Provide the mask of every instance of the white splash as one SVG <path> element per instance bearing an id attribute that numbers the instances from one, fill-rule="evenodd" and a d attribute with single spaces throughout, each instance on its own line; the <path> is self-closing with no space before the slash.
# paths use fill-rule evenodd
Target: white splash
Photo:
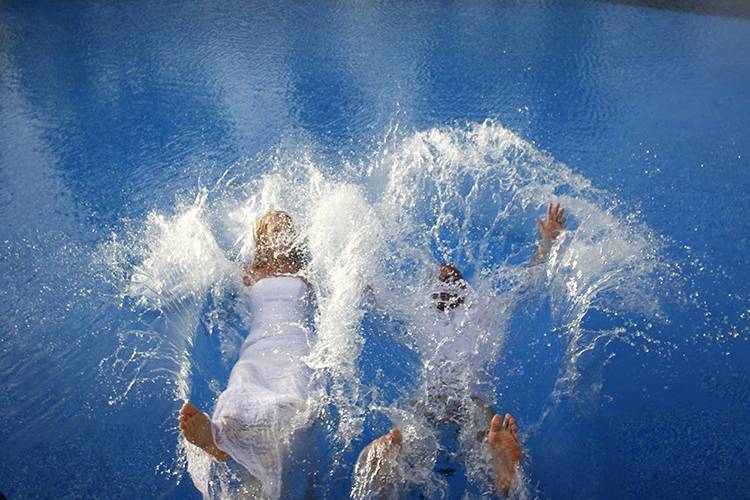
<path id="1" fill-rule="evenodd" d="M 489 313 L 496 325 L 505 325 L 523 294 L 549 294 L 555 325 L 568 339 L 554 398 L 576 390 L 580 353 L 597 347 L 601 338 L 628 334 L 623 328 L 589 331 L 582 323 L 592 307 L 660 318 L 659 303 L 653 294 L 655 273 L 660 270 L 659 239 L 629 214 L 623 214 L 611 196 L 498 124 L 490 121 L 465 127 L 436 128 L 407 135 L 389 135 L 366 162 L 340 167 L 336 176 L 322 173 L 330 170 L 303 153 L 272 161 L 268 173 L 245 184 L 202 191 L 194 203 L 179 206 L 171 217 L 153 212 L 132 236 L 117 237 L 100 253 L 114 256 L 113 273 L 124 277 L 120 290 L 144 311 L 157 310 L 166 323 L 150 323 L 148 328 L 123 328 L 119 350 L 101 363 L 127 383 L 116 399 L 127 395 L 130 387 L 166 373 L 179 400 L 188 397 L 192 339 L 208 290 L 237 285 L 239 264 L 252 260 L 254 222 L 269 208 L 286 210 L 296 221 L 311 257 L 305 274 L 317 294 L 316 342 L 307 362 L 317 371 L 311 404 L 320 416 L 332 407 L 338 415 L 329 436 L 341 452 L 360 434 L 367 409 L 362 403 L 363 388 L 357 367 L 364 340 L 360 324 L 367 307 L 365 296 L 372 289 L 381 310 L 408 325 L 401 341 L 414 347 L 416 336 L 430 335 L 430 328 L 420 328 L 439 262 L 453 262 L 462 268 L 479 295 L 504 297 L 509 307 Z M 418 451 L 411 466 L 413 482 L 439 497 L 444 487 L 432 472 L 436 450 L 429 426 L 405 403 L 416 387 L 405 387 L 403 401 L 380 408 L 403 426 L 404 441 Z M 557 241 L 548 260 L 534 269 L 524 265 L 534 252 L 534 222 L 548 200 L 559 201 L 571 216 L 570 228 Z M 507 332 L 504 326 L 485 334 L 479 346 L 499 358 Z M 484 472 L 466 467 L 472 482 Z M 171 360 L 174 369 L 164 369 L 165 358 Z M 335 464 L 344 471 L 348 464 Z"/>

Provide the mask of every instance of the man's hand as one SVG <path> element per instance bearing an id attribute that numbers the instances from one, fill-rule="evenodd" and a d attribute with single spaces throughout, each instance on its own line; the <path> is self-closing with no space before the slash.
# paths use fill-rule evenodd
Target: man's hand
<path id="1" fill-rule="evenodd" d="M 554 208 L 551 201 L 548 204 L 546 216 L 546 222 L 543 222 L 538 216 L 536 220 L 539 231 L 543 239 L 551 240 L 556 238 L 567 222 L 567 218 L 563 216 L 564 208 L 561 210 L 559 202 Z"/>

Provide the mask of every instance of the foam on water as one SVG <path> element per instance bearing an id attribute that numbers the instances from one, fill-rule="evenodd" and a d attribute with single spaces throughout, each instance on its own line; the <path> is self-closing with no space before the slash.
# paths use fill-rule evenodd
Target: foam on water
<path id="1" fill-rule="evenodd" d="M 399 425 L 415 453 L 407 454 L 410 481 L 429 495 L 444 495 L 446 486 L 432 471 L 437 451 L 433 429 L 406 403 L 419 387 L 402 387 L 402 399 L 377 400 L 358 374 L 359 359 L 367 336 L 361 326 L 362 318 L 372 307 L 405 325 L 396 338 L 412 349 L 432 333 L 425 316 L 440 261 L 452 262 L 462 270 L 479 296 L 502 297 L 504 306 L 489 312 L 489 326 L 477 335 L 474 352 L 499 358 L 514 315 L 527 313 L 549 301 L 553 328 L 567 343 L 555 386 L 551 390 L 548 411 L 554 411 L 555 400 L 579 392 L 580 359 L 609 339 L 626 336 L 631 343 L 650 341 L 640 330 L 628 329 L 616 319 L 626 313 L 654 321 L 664 320 L 654 291 L 666 266 L 659 257 L 660 239 L 619 206 L 614 198 L 497 123 L 491 122 L 402 134 L 394 128 L 367 159 L 334 168 L 295 151 L 270 159 L 266 175 L 247 181 L 224 178 L 210 189 L 203 189 L 193 201 L 179 204 L 171 215 L 154 212 L 135 230 L 114 237 L 99 252 L 110 264 L 125 303 L 137 317 L 118 331 L 119 349 L 102 362 L 102 371 L 114 390 L 113 403 L 156 384 L 169 388 L 175 401 L 191 398 L 191 373 L 195 368 L 204 373 L 192 350 L 201 321 L 217 332 L 221 362 L 230 368 L 244 331 L 213 320 L 217 309 L 242 313 L 235 292 L 241 286 L 239 265 L 252 259 L 252 229 L 259 216 L 271 207 L 291 213 L 309 250 L 310 262 L 305 274 L 317 297 L 316 340 L 308 362 L 315 372 L 309 419 L 326 418 L 326 435 L 331 444 L 334 474 L 350 474 L 351 463 L 342 463 L 343 455 L 363 432 L 367 413 L 378 409 Z M 547 261 L 534 267 L 526 264 L 535 249 L 534 217 L 542 214 L 547 200 L 559 201 L 571 218 L 568 229 L 556 242 Z M 467 475 L 478 493 L 488 488 L 485 467 L 467 465 Z M 208 463 L 190 449 L 191 474 L 205 482 L 211 474 Z M 481 463 L 480 449 L 468 441 L 461 444 L 472 461 Z M 496 395 L 491 387 L 483 396 L 492 403 Z M 225 380 L 210 385 L 215 396 Z M 589 321 L 593 311 L 605 320 Z M 500 384 L 496 374 L 487 368 L 495 384 Z M 204 304 L 212 302 L 210 319 Z M 376 307 L 367 298 L 372 293 Z"/>
<path id="2" fill-rule="evenodd" d="M 592 308 L 608 311 L 609 316 L 628 313 L 659 319 L 659 302 L 653 292 L 656 277 L 664 272 L 664 264 L 658 257 L 660 241 L 631 214 L 621 213 L 611 196 L 592 187 L 588 181 L 497 124 L 489 122 L 464 128 L 432 129 L 385 143 L 379 156 L 364 168 L 380 213 L 388 228 L 388 261 L 377 288 L 386 292 L 379 298 L 391 315 L 399 315 L 414 327 L 407 334 L 421 336 L 430 335 L 430 323 L 423 316 L 426 300 L 432 290 L 437 261 L 453 262 L 466 272 L 479 294 L 506 296 L 504 307 L 494 309 L 494 326 L 486 329 L 475 344 L 476 353 L 486 349 L 500 356 L 509 318 L 518 302 L 541 301 L 548 294 L 553 315 L 553 327 L 564 335 L 567 345 L 549 407 L 550 411 L 562 396 L 591 390 L 578 388 L 578 361 L 585 352 L 596 348 L 602 340 L 629 333 L 625 328 L 587 329 L 582 326 Z M 542 213 L 547 199 L 558 200 L 573 217 L 570 226 L 554 247 L 544 269 L 528 269 L 521 264 L 533 254 L 534 216 Z M 416 460 L 408 474 L 438 491 L 445 488 L 435 476 L 429 479 L 423 473 L 431 467 L 418 457 L 434 457 L 433 433 L 414 414 L 404 413 L 403 400 L 389 410 L 405 431 L 406 441 L 419 442 L 412 455 Z M 467 474 L 476 478 L 487 475 L 481 468 L 467 465 Z M 473 443 L 461 443 L 469 457 Z M 493 402 L 493 392 L 486 395 Z"/>

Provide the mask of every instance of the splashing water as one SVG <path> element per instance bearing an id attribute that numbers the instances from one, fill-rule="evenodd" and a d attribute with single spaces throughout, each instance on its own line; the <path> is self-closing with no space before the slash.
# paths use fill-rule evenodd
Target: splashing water
<path id="1" fill-rule="evenodd" d="M 457 366 L 458 388 L 485 379 L 477 387 L 484 404 L 471 406 L 468 394 L 454 394 L 468 411 L 460 420 L 477 432 L 498 398 L 499 375 L 494 368 L 507 336 L 517 334 L 512 327 L 548 304 L 552 320 L 548 325 L 531 324 L 530 328 L 552 328 L 566 343 L 546 410 L 553 413 L 556 402 L 567 396 L 592 395 L 592 386 L 581 388 L 581 361 L 612 339 L 626 337 L 634 344 L 645 339 L 618 319 L 625 315 L 665 322 L 655 288 L 664 286 L 669 266 L 659 256 L 662 241 L 632 215 L 622 213 L 613 197 L 493 121 L 464 127 L 437 128 L 411 134 L 389 133 L 367 160 L 346 164 L 332 176 L 324 163 L 304 154 L 271 160 L 266 175 L 243 183 L 239 175 L 200 192 L 194 201 L 179 204 L 171 216 L 152 212 L 141 226 L 102 245 L 98 255 L 109 264 L 124 303 L 134 312 L 133 321 L 119 329 L 119 349 L 101 363 L 101 371 L 113 388 L 112 404 L 159 386 L 177 400 L 198 400 L 207 412 L 223 386 L 244 335 L 239 264 L 252 260 L 254 223 L 269 207 L 285 210 L 293 217 L 308 248 L 310 261 L 305 273 L 317 296 L 316 339 L 307 362 L 315 371 L 309 413 L 300 418 L 322 421 L 331 456 L 324 467 L 334 479 L 352 475 L 349 457 L 365 433 L 369 413 L 380 412 L 402 428 L 409 483 L 429 496 L 445 496 L 447 485 L 433 471 L 440 449 L 438 432 L 428 416 L 446 412 L 430 394 L 430 382 L 446 368 L 428 357 L 437 344 L 430 295 L 434 290 L 438 262 L 452 262 L 462 270 L 477 297 L 487 298 L 482 326 L 464 331 L 474 371 Z M 420 354 L 419 380 L 390 382 L 396 393 L 387 395 L 359 373 L 364 346 L 386 330 L 383 321 L 365 329 L 362 319 L 371 312 L 395 322 L 394 344 Z M 534 220 L 549 199 L 561 202 L 572 221 L 553 247 L 548 260 L 535 266 L 527 265 L 535 244 Z M 471 490 L 481 493 L 489 489 L 486 449 L 475 436 L 465 431 L 458 440 Z M 182 470 L 187 455 L 195 483 L 206 483 L 219 473 L 195 450 L 180 443 L 176 470 Z M 584 365 L 595 377 L 601 366 Z M 516 494 L 528 494 L 521 481 Z M 384 356 L 400 356 L 398 347 Z"/>

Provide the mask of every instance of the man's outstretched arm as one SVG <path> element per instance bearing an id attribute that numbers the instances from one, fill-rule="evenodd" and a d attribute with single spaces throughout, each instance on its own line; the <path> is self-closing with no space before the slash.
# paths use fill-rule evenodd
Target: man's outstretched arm
<path id="1" fill-rule="evenodd" d="M 539 232 L 542 238 L 537 244 L 537 250 L 531 261 L 533 264 L 544 259 L 549 254 L 553 241 L 557 238 L 567 221 L 567 218 L 563 215 L 565 209 L 560 207 L 559 202 L 555 207 L 549 201 L 546 213 L 546 221 L 542 221 L 538 216 L 536 220 Z"/>

